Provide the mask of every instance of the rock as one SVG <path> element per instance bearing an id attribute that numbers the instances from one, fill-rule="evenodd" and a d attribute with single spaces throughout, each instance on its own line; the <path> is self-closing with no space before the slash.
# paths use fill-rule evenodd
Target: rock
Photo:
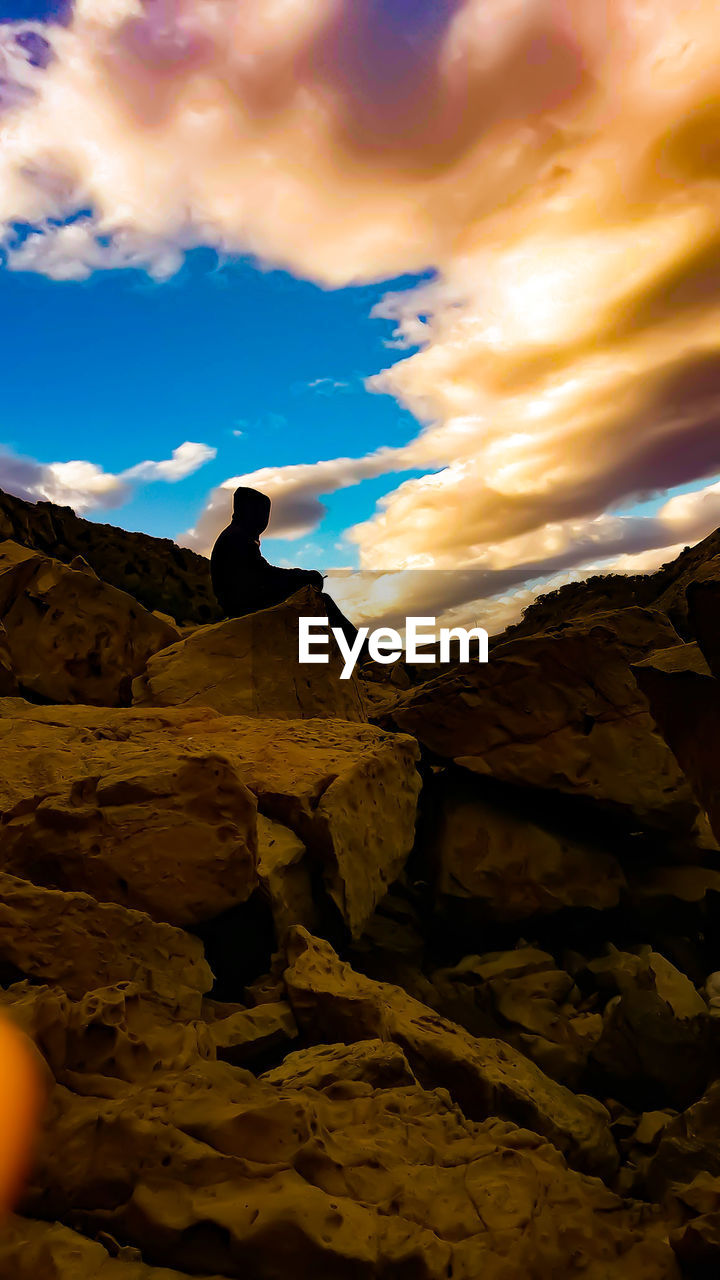
<path id="1" fill-rule="evenodd" d="M 75 891 L 86 890 L 98 899 L 145 911 L 154 919 L 180 925 L 206 920 L 250 896 L 257 883 L 256 801 L 230 763 L 213 749 L 191 753 L 171 735 L 132 733 L 120 714 L 93 714 L 91 709 L 77 708 L 74 715 L 47 717 L 34 710 L 12 719 L 0 716 L 0 739 L 3 745 L 4 776 L 0 784 L 0 809 L 5 823 L 0 830 L 0 854 L 6 871 L 49 887 Z"/>
<path id="2" fill-rule="evenodd" d="M 433 972 L 432 982 L 441 999 L 433 999 L 433 1007 L 477 1035 L 490 1034 L 505 1041 L 523 1053 L 555 1080 L 574 1088 L 579 1084 L 593 1046 L 603 1032 L 602 1016 L 592 1010 L 591 1002 L 584 1006 L 572 976 L 558 967 L 552 956 L 534 948 L 519 946 L 516 950 L 479 957 L 470 956 L 453 968 Z M 464 1009 L 459 999 L 462 992 L 468 1003 Z M 486 1031 L 481 1029 L 484 1015 Z"/>
<path id="3" fill-rule="evenodd" d="M 330 647 L 330 665 L 300 664 L 298 660 L 299 619 L 304 616 L 321 617 L 326 613 L 320 593 L 307 587 L 279 606 L 199 629 L 152 659 L 133 685 L 134 704 L 141 706 L 210 706 L 226 715 L 246 715 L 290 719 L 330 718 L 359 722 L 367 720 L 360 683 L 354 676 L 347 680 L 339 678 L 344 664 L 334 640 Z"/>
<path id="4" fill-rule="evenodd" d="M 662 956 L 644 947 L 638 955 L 611 950 L 608 958 L 589 963 L 588 968 L 600 984 L 607 983 L 620 994 L 611 1000 L 605 1011 L 603 1032 L 592 1052 L 593 1061 L 603 1070 L 613 1088 L 634 1099 L 652 1097 L 683 1107 L 702 1093 L 717 1063 L 717 1055 L 711 1031 L 708 1007 L 691 982 Z"/>
<path id="5" fill-rule="evenodd" d="M 345 1086 L 361 1083 L 376 1089 L 416 1086 L 417 1082 L 405 1055 L 397 1045 L 379 1040 L 368 1040 L 346 1045 L 320 1045 L 302 1049 L 288 1055 L 282 1064 L 262 1076 L 263 1081 L 276 1087 L 322 1090 L 331 1088 L 337 1093 Z"/>
<path id="6" fill-rule="evenodd" d="M 618 1157 L 609 1132 L 607 1111 L 591 1098 L 577 1097 L 545 1076 L 530 1061 L 498 1040 L 476 1038 L 436 1014 L 400 989 L 362 977 L 341 962 L 328 944 L 312 938 L 305 930 L 296 927 L 288 937 L 288 968 L 285 975 L 289 998 L 299 1024 L 309 1038 L 323 1042 L 379 1039 L 396 1043 L 403 1049 L 417 1078 L 428 1087 L 445 1087 L 470 1119 L 484 1119 L 492 1114 L 521 1123 L 548 1138 L 576 1168 L 603 1173 L 613 1170 Z"/>
<path id="7" fill-rule="evenodd" d="M 215 1058 L 215 1046 L 210 1028 L 200 1021 L 184 1022 L 163 1014 L 135 984 L 123 983 L 89 992 L 79 1000 L 73 1000 L 57 987 L 39 986 L 21 981 L 0 992 L 0 1008 L 37 1046 L 56 1080 L 76 1092 L 112 1097 L 123 1093 L 123 1085 L 159 1078 L 164 1071 L 183 1070 L 200 1060 Z"/>
<path id="8" fill-rule="evenodd" d="M 311 874 L 305 845 L 293 831 L 259 814 L 258 819 L 258 875 L 261 887 L 270 903 L 277 940 L 281 941 L 287 929 L 294 924 L 301 924 L 312 930 L 317 922 L 317 909 L 313 895 Z"/>
<path id="9" fill-rule="evenodd" d="M 15 1280 L 183 1280 L 179 1272 L 149 1266 L 143 1263 L 137 1250 L 116 1245 L 108 1235 L 105 1240 L 113 1250 L 112 1254 L 98 1241 L 92 1240 L 58 1223 L 45 1223 L 17 1217 L 4 1221 L 0 1233 L 0 1276 Z M 221 1280 L 221 1278 L 205 1276 L 203 1280 Z"/>
<path id="10" fill-rule="evenodd" d="M 659 1202 L 674 1187 L 690 1184 L 698 1174 L 707 1174 L 720 1179 L 720 1080 L 715 1080 L 700 1099 L 694 1102 L 680 1115 L 675 1117 L 664 1127 L 656 1153 L 651 1162 L 647 1178 L 647 1192 Z"/>
<path id="11" fill-rule="evenodd" d="M 58 1085 L 50 1100 L 32 1182 L 25 1199 L 27 1212 L 59 1215 L 82 1230 L 111 1233 L 161 1264 L 187 1272 L 275 1280 L 286 1274 L 302 1280 L 325 1274 L 336 1280 L 371 1280 L 375 1276 L 417 1276 L 425 1280 L 446 1280 L 447 1275 L 501 1280 L 512 1275 L 567 1275 L 581 1263 L 588 1276 L 610 1270 L 620 1280 L 677 1280 L 677 1271 L 657 1213 L 625 1203 L 599 1182 L 568 1170 L 560 1154 L 532 1133 L 495 1120 L 480 1125 L 467 1120 L 443 1091 L 424 1091 L 396 1054 L 379 1045 L 331 1049 L 321 1066 L 316 1049 L 294 1055 L 286 1071 L 257 1080 L 223 1063 L 203 1062 L 122 1088 L 116 1097 L 79 1096 Z"/>
<path id="12" fill-rule="evenodd" d="M 294 722 L 222 717 L 210 709 L 141 709 L 110 711 L 91 708 L 34 708 L 15 700 L 0 700 L 0 740 L 3 752 L 3 775 L 0 779 L 0 857 L 7 871 L 52 887 L 89 891 L 97 898 L 134 907 L 177 925 L 206 920 L 249 898 L 257 883 L 255 802 L 263 815 L 295 832 L 321 873 L 326 889 L 353 935 L 359 936 L 381 898 L 399 874 L 412 847 L 420 779 L 415 767 L 418 746 L 407 736 L 389 734 L 373 726 L 323 720 Z"/>
<path id="13" fill-rule="evenodd" d="M 52 559 L 8 541 L 0 543 L 0 612 L 7 635 L 7 645 L 19 686 L 36 698 L 52 702 L 117 706 L 129 703 L 132 678 L 144 670 L 148 658 L 179 638 L 176 629 L 154 617 L 131 597 L 82 570 L 74 570 Z"/>
<path id="14" fill-rule="evenodd" d="M 671 1234 L 670 1240 L 685 1275 L 709 1278 L 716 1275 L 720 1261 L 720 1178 L 702 1173 L 686 1186 L 674 1188 L 668 1203 L 682 1217 L 689 1220 Z"/>
<path id="15" fill-rule="evenodd" d="M 650 1111 L 642 1114 L 640 1121 L 634 1134 L 634 1140 L 641 1145 L 651 1147 L 656 1146 L 661 1134 L 674 1117 L 674 1113 L 667 1111 Z"/>
<path id="16" fill-rule="evenodd" d="M 6 630 L 4 626 L 0 621 L 0 697 L 13 697 L 17 695 L 18 688 Z"/>
<path id="17" fill-rule="evenodd" d="M 261 1004 L 254 1008 L 237 1011 L 226 1017 L 219 1017 L 209 1024 L 212 1038 L 218 1059 L 239 1066 L 244 1066 L 265 1056 L 270 1051 L 282 1050 L 287 1051 L 298 1037 L 298 1029 L 290 1006 L 285 1002 Z"/>
<path id="18" fill-rule="evenodd" d="M 400 700 L 391 717 L 395 727 L 415 735 L 430 753 L 497 780 L 593 800 L 636 827 L 660 830 L 665 835 L 690 833 L 698 818 L 698 807 L 675 758 L 657 731 L 629 667 L 652 650 L 676 644 L 678 638 L 666 618 L 649 610 L 631 608 L 615 615 L 577 620 L 558 634 L 526 637 L 496 647 L 489 665 L 465 667 L 431 681 Z"/>
<path id="19" fill-rule="evenodd" d="M 720 720 L 720 682 L 713 678 L 698 645 L 693 643 L 663 651 L 635 664 L 633 670 L 639 686 L 647 698 L 655 721 L 693 787 L 699 801 L 707 811 L 716 838 L 720 840 L 720 750 L 717 727 Z"/>
<path id="20" fill-rule="evenodd" d="M 0 536 L 70 564 L 77 558 L 82 559 L 101 580 L 131 595 L 149 610 L 158 610 L 183 623 L 208 623 L 220 618 L 220 611 L 212 590 L 208 559 L 170 541 L 78 518 L 71 509 L 46 502 L 30 503 L 0 491 Z"/>
<path id="21" fill-rule="evenodd" d="M 112 904 L 99 903 L 86 894 L 63 892 L 39 887 L 0 872 L 0 972 L 7 971 L 60 987 L 75 999 L 99 987 L 132 981 L 148 998 L 178 1016 L 199 1018 L 202 996 L 212 986 L 212 976 L 199 940 L 167 924 L 156 923 L 143 913 Z"/>
<path id="22" fill-rule="evenodd" d="M 720 678 L 720 558 L 717 560 L 717 574 L 711 579 L 691 583 L 687 590 L 687 596 L 689 619 L 694 635 L 712 673 L 716 678 Z"/>
<path id="23" fill-rule="evenodd" d="M 564 908 L 590 908 L 597 911 L 616 906 L 626 879 L 616 859 L 610 854 L 532 819 L 532 801 L 518 805 L 517 796 L 491 800 L 483 796 L 473 775 L 443 777 L 430 793 L 431 832 L 428 841 L 428 853 L 436 874 L 436 896 L 445 912 L 463 922 L 514 921 L 537 915 L 548 915 Z"/>

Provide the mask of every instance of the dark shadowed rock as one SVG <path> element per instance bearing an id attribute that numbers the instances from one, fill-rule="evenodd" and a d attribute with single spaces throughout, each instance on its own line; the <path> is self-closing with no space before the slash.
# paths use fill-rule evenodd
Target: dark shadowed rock
<path id="1" fill-rule="evenodd" d="M 657 653 L 632 667 L 639 686 L 647 698 L 655 721 L 693 787 L 699 801 L 706 809 L 716 837 L 720 839 L 720 683 L 713 678 L 699 646 L 694 642 Z"/>
<path id="2" fill-rule="evenodd" d="M 595 801 L 633 824 L 666 832 L 690 833 L 698 819 L 698 807 L 688 783 L 669 748 L 657 732 L 645 700 L 632 675 L 629 665 L 654 649 L 671 646 L 678 640 L 667 619 L 648 610 L 630 609 L 621 614 L 579 621 L 553 636 L 542 635 L 512 641 L 495 649 L 489 665 L 463 668 L 425 684 L 401 700 L 391 715 L 395 727 L 414 734 L 433 755 L 453 760 L 471 770 L 494 779 Z"/>
<path id="3" fill-rule="evenodd" d="M 718 561 L 717 577 L 704 581 L 694 581 L 688 588 L 687 595 L 689 616 L 694 635 L 712 673 L 716 678 L 720 678 L 720 557 Z"/>
<path id="4" fill-rule="evenodd" d="M 508 796 L 491 798 L 484 794 L 471 774 L 445 774 L 429 792 L 430 831 L 428 837 L 428 854 L 434 871 L 437 903 L 445 912 L 467 920 L 507 922 L 552 913 L 564 908 L 588 908 L 598 911 L 616 906 L 626 879 L 615 857 L 573 836 L 531 819 L 531 799 Z"/>
<path id="5" fill-rule="evenodd" d="M 42 701 L 116 706 L 129 703 L 132 679 L 143 670 L 150 656 L 179 638 L 175 628 L 147 611 L 128 595 L 104 583 L 83 569 L 70 569 L 63 564 L 11 542 L 0 543 L 0 616 L 5 626 L 7 648 L 18 685 L 30 695 Z"/>

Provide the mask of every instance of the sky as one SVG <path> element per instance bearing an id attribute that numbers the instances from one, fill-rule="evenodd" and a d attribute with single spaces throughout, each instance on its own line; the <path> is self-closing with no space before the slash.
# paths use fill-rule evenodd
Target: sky
<path id="1" fill-rule="evenodd" d="M 227 517 L 234 486 L 252 483 L 274 498 L 266 552 L 279 563 L 364 569 L 376 595 L 355 610 L 380 614 L 389 595 L 409 612 L 465 612 L 496 630 L 542 590 L 594 571 L 654 568 L 720 524 L 720 230 L 720 36 L 711 0 L 313 0 L 0 0 L 0 295 L 4 324 L 0 486 L 19 495 L 65 503 L 88 517 L 171 538 L 206 555 Z"/>

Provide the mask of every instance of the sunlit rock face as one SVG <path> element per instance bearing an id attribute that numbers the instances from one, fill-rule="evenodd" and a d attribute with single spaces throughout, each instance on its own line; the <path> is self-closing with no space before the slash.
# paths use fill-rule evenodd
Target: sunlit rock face
<path id="1" fill-rule="evenodd" d="M 322 617 L 325 609 L 319 593 L 307 588 L 280 605 L 198 630 L 148 661 L 146 672 L 133 685 L 133 702 L 139 706 L 209 706 L 227 715 L 247 715 L 283 719 L 327 718 L 354 721 L 366 721 L 363 693 L 356 676 L 342 681 L 343 661 L 334 640 L 329 643 L 327 665 L 298 663 L 298 642 L 300 617 Z"/>

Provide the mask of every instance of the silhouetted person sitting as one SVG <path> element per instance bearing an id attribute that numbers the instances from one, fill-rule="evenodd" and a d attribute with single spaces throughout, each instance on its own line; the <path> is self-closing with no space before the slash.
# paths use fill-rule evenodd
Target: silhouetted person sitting
<path id="1" fill-rule="evenodd" d="M 260 537 L 268 525 L 271 509 L 271 498 L 251 488 L 238 488 L 234 493 L 232 522 L 218 537 L 211 555 L 211 576 L 214 593 L 225 615 L 230 618 L 237 618 L 281 603 L 304 586 L 312 586 L 322 592 L 323 576 L 318 571 L 299 568 L 283 568 L 271 565 L 261 554 Z M 358 634 L 329 595 L 323 594 L 323 600 L 331 626 L 341 626 L 351 644 Z"/>

